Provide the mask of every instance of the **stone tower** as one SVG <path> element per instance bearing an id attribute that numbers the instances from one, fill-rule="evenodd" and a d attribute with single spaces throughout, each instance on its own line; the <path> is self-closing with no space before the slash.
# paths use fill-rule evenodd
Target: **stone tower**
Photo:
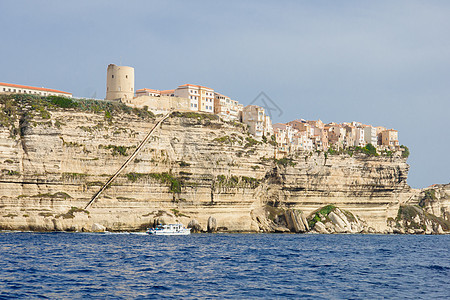
<path id="1" fill-rule="evenodd" d="M 129 102 L 133 99 L 134 95 L 134 68 L 126 66 L 117 66 L 114 64 L 109 64 L 107 70 L 107 83 L 106 100 L 120 100 L 124 102 Z"/>

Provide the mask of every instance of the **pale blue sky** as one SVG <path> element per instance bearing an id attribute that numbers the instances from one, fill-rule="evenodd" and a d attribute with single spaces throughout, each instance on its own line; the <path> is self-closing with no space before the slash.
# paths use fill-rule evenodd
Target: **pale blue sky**
<path id="1" fill-rule="evenodd" d="M 340 122 L 355 121 L 399 130 L 399 141 L 411 149 L 409 161 L 411 167 L 408 182 L 412 187 L 425 187 L 432 183 L 449 183 L 449 141 L 448 124 L 450 108 L 450 1 L 144 1 L 44 1 L 0 0 L 1 45 L 0 82 L 49 87 L 71 92 L 76 96 L 105 98 L 106 65 L 113 63 L 135 67 L 136 88 L 170 89 L 185 83 L 202 84 L 213 88 L 248 105 L 262 90 L 283 110 L 282 116 L 274 116 L 274 122 L 284 122 L 298 118 Z"/>

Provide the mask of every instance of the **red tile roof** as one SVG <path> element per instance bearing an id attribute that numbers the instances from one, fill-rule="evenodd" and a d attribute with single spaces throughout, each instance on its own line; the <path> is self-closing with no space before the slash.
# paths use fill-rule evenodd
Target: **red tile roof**
<path id="1" fill-rule="evenodd" d="M 145 91 L 156 93 L 160 93 L 160 92 L 159 90 L 151 89 L 144 88 L 142 89 L 136 90 L 136 92 L 147 92 Z"/>
<path id="2" fill-rule="evenodd" d="M 18 88 L 27 89 L 37 90 L 51 92 L 59 93 L 70 94 L 71 96 L 71 93 L 58 90 L 52 89 L 35 87 L 22 85 L 5 83 L 0 82 L 0 85 L 3 86 L 14 87 Z"/>
<path id="3" fill-rule="evenodd" d="M 162 94 L 165 93 L 172 93 L 175 91 L 173 90 L 163 90 L 159 92 Z"/>
<path id="4" fill-rule="evenodd" d="M 190 87 L 188 86 L 194 87 L 208 89 L 212 90 L 214 89 L 203 86 L 191 84 L 186 84 L 178 86 L 181 87 L 185 87 L 183 86 Z"/>

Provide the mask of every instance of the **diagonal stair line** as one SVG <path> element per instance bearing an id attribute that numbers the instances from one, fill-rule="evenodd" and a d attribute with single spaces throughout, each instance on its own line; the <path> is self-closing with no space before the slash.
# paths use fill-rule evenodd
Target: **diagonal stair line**
<path id="1" fill-rule="evenodd" d="M 87 205 L 86 204 L 85 210 L 89 208 L 101 194 L 115 179 L 128 165 L 137 155 L 142 149 L 149 140 L 152 135 L 157 128 L 162 122 L 168 118 L 173 111 L 174 110 L 171 110 L 159 120 L 136 149 L 134 152 L 125 162 L 115 173 L 101 188 L 92 198 Z"/>

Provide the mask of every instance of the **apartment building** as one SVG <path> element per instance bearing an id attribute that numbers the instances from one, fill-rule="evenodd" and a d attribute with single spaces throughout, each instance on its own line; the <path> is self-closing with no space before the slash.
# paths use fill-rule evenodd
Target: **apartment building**
<path id="1" fill-rule="evenodd" d="M 399 146 L 398 135 L 398 131 L 393 129 L 389 129 L 382 132 L 381 133 L 381 144 L 384 146 L 393 146 L 391 147 Z"/>
<path id="2" fill-rule="evenodd" d="M 264 128 L 264 125 L 267 124 L 264 108 L 254 105 L 249 105 L 244 108 L 242 114 L 242 122 L 248 125 L 250 133 L 256 137 L 257 139 L 261 139 L 264 134 L 270 130 Z"/>
<path id="3" fill-rule="evenodd" d="M 366 144 L 370 144 L 369 143 L 375 146 L 379 143 L 378 142 L 377 132 L 376 128 L 369 125 L 364 125 L 363 129 L 362 127 L 364 134 L 364 141 Z"/>
<path id="4" fill-rule="evenodd" d="M 45 88 L 35 87 L 23 85 L 16 84 L 2 83 L 0 81 L 0 93 L 15 94 L 29 94 L 43 96 L 62 96 L 71 98 L 72 94 L 70 93 L 58 90 Z"/>
<path id="5" fill-rule="evenodd" d="M 216 92 L 214 94 L 214 113 L 218 115 L 223 119 L 227 121 L 240 121 L 243 109 L 243 105 L 237 102 L 239 101 L 233 100 L 226 96 Z"/>
<path id="6" fill-rule="evenodd" d="M 160 92 L 160 96 L 164 96 L 175 97 L 175 90 L 173 89 L 169 90 L 161 90 Z"/>
<path id="7" fill-rule="evenodd" d="M 189 84 L 184 84 L 175 89 L 174 94 L 177 97 L 182 97 L 186 98 L 190 100 L 190 106 L 191 110 L 212 113 L 214 113 L 214 90 L 210 88 L 202 86 Z"/>

